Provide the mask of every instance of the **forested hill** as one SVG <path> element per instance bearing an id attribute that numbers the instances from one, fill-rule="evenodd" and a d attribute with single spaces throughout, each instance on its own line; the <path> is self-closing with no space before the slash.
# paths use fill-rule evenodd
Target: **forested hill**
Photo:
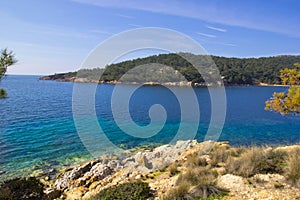
<path id="1" fill-rule="evenodd" d="M 256 85 L 261 83 L 272 84 L 281 84 L 279 73 L 280 69 L 293 67 L 294 63 L 300 63 L 300 56 L 279 56 L 255 58 L 229 58 L 217 56 L 211 56 L 219 70 L 225 84 L 230 85 Z M 114 82 L 129 70 L 137 66 L 150 63 L 158 63 L 173 67 L 176 70 L 183 74 L 187 80 L 193 83 L 202 83 L 204 82 L 201 76 L 195 68 L 186 60 L 176 54 L 161 54 L 159 55 L 151 56 L 144 58 L 140 58 L 115 64 L 108 65 L 105 69 L 96 68 L 88 70 L 82 70 L 80 77 L 92 82 Z M 75 72 L 70 72 L 68 73 L 58 74 L 42 77 L 41 80 L 73 81 L 74 81 L 77 73 Z M 195 58 L 196 57 L 201 57 L 202 59 L 209 56 L 199 55 L 185 54 Z M 102 76 L 99 81 L 99 74 L 103 72 Z M 139 78 L 135 76 L 134 78 Z"/>

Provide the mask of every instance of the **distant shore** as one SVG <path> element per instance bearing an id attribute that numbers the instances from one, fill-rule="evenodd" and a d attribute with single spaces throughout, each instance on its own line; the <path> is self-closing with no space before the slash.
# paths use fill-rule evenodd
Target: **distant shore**
<path id="1" fill-rule="evenodd" d="M 92 80 L 85 78 L 67 77 L 69 78 L 54 78 L 56 77 L 51 75 L 49 76 L 43 76 L 38 79 L 40 80 L 44 80 L 62 82 L 86 83 L 88 83 L 107 84 L 114 85 L 118 84 L 131 85 L 137 85 L 139 84 L 153 86 L 161 85 L 168 86 L 179 86 L 185 87 L 190 86 L 195 87 L 224 86 L 267 86 L 284 87 L 288 87 L 288 85 L 274 84 L 263 83 L 238 85 L 234 85 L 224 84 L 224 85 L 220 82 L 214 84 L 198 83 L 194 83 L 186 81 L 174 82 L 166 82 L 162 83 L 156 82 L 142 82 L 144 83 L 138 82 L 120 82 L 116 80 L 110 81 L 102 81 Z"/>

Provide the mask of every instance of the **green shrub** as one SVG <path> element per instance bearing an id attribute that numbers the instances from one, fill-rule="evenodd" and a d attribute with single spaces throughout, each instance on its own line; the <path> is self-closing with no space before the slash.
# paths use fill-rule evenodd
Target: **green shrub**
<path id="1" fill-rule="evenodd" d="M 148 198 L 151 196 L 150 189 L 148 183 L 142 182 L 133 182 L 129 183 L 126 183 L 108 188 L 103 190 L 91 199 L 92 200 L 143 200 Z"/>
<path id="2" fill-rule="evenodd" d="M 6 90 L 2 89 L 0 89 L 0 99 L 8 97 L 7 96 L 7 94 Z"/>
<path id="3" fill-rule="evenodd" d="M 6 181 L 1 185 L 0 190 L 0 199 L 3 200 L 14 200 L 18 199 L 27 200 L 52 200 L 61 196 L 61 192 L 56 190 L 53 191 L 49 194 L 44 194 L 43 189 L 44 191 L 44 188 L 40 181 L 38 180 L 34 177 L 31 177 L 27 178 L 17 178 L 10 180 Z"/>
<path id="4" fill-rule="evenodd" d="M 20 199 L 33 200 L 37 200 L 42 199 L 44 195 L 43 191 L 43 187 L 42 184 L 35 178 L 31 177 L 29 178 L 18 178 L 7 181 L 3 183 L 0 189 L 0 199 L 3 200 L 11 200 Z"/>

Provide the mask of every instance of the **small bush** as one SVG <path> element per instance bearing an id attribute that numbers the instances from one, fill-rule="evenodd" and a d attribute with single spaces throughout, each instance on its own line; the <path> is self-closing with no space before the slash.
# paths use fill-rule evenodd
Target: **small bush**
<path id="1" fill-rule="evenodd" d="M 286 176 L 288 180 L 292 182 L 292 184 L 300 186 L 300 148 L 299 148 L 290 152 L 288 156 L 286 157 L 287 169 Z"/>
<path id="2" fill-rule="evenodd" d="M 149 183 L 141 182 L 130 182 L 132 183 L 127 183 L 111 187 L 103 190 L 91 199 L 92 200 L 143 200 L 148 198 L 151 196 L 150 192 L 150 188 L 148 184 Z"/>
<path id="3" fill-rule="evenodd" d="M 0 89 L 0 99 L 8 97 L 7 96 L 7 94 L 6 90 L 2 89 Z"/>
<path id="4" fill-rule="evenodd" d="M 43 199 L 44 195 L 43 191 L 43 187 L 42 184 L 35 178 L 31 177 L 29 178 L 18 178 L 7 181 L 3 183 L 0 189 L 0 199 L 3 200 L 13 200 L 17 199 L 32 200 L 36 200 Z"/>

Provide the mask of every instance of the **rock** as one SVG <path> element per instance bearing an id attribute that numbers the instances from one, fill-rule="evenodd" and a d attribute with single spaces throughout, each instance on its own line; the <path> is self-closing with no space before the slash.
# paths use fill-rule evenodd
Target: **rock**
<path id="1" fill-rule="evenodd" d="M 139 173 L 136 177 L 135 175 L 135 179 L 138 180 L 142 178 L 142 175 L 140 174 Z"/>
<path id="2" fill-rule="evenodd" d="M 67 171 L 59 175 L 60 177 L 56 180 L 54 184 L 56 188 L 56 189 L 60 190 L 64 190 L 65 189 L 68 187 L 69 181 L 77 179 L 82 176 L 88 171 L 91 169 L 93 163 L 89 162 L 82 165 L 77 166 L 72 169 L 67 169 Z"/>
<path id="3" fill-rule="evenodd" d="M 231 191 L 238 191 L 242 189 L 243 188 L 245 188 L 244 191 L 246 191 L 246 189 L 245 181 L 242 177 L 233 175 L 231 174 L 225 174 L 227 175 L 220 176 L 217 181 L 217 185 L 223 188 L 227 189 Z"/>
<path id="4" fill-rule="evenodd" d="M 87 191 L 88 190 L 83 187 L 76 187 L 78 188 L 74 188 L 69 191 L 68 196 L 66 199 L 69 200 L 81 200 L 83 195 L 84 195 L 85 191 L 86 193 Z"/>
<path id="5" fill-rule="evenodd" d="M 143 152 L 138 152 L 134 157 L 135 160 L 138 165 L 141 166 L 145 167 L 149 169 L 152 169 L 152 163 L 149 162 L 146 156 L 148 154 L 144 152 L 142 153 Z"/>
<path id="6" fill-rule="evenodd" d="M 98 181 L 103 179 L 111 175 L 114 171 L 115 170 L 113 170 L 109 167 L 100 163 L 98 163 L 94 166 L 93 166 L 89 173 L 92 175 L 91 181 Z"/>

